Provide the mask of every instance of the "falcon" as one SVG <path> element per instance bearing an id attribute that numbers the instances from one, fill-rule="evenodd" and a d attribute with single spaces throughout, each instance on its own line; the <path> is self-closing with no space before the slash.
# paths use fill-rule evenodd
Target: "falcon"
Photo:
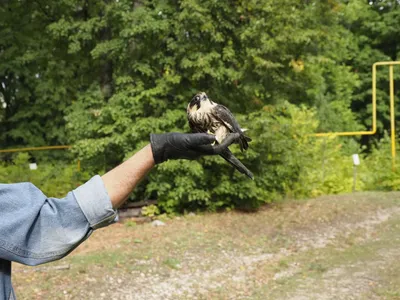
<path id="1" fill-rule="evenodd" d="M 252 140 L 244 134 L 245 130 L 241 128 L 229 109 L 222 105 L 216 103 L 209 99 L 205 92 L 200 92 L 194 96 L 188 105 L 187 110 L 187 115 L 191 131 L 197 133 L 207 133 L 215 135 L 217 144 L 221 144 L 228 135 L 232 133 L 238 133 L 239 135 L 238 143 L 242 152 L 248 149 L 248 143 Z M 220 155 L 240 172 L 246 175 L 253 180 L 253 175 L 232 153 L 227 147 L 226 150 Z"/>

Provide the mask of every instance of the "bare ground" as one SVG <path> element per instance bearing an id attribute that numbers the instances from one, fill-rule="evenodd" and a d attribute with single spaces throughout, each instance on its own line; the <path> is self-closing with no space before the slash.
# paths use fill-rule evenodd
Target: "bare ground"
<path id="1" fill-rule="evenodd" d="M 400 299 L 400 193 L 360 193 L 349 195 L 324 197 L 303 201 L 288 201 L 263 209 L 259 213 L 245 214 L 236 212 L 179 217 L 168 221 L 165 227 L 153 227 L 149 224 L 134 226 L 118 224 L 98 231 L 67 258 L 50 266 L 70 264 L 69 270 L 37 270 L 19 265 L 15 267 L 14 280 L 19 299 L 339 299 Z"/>

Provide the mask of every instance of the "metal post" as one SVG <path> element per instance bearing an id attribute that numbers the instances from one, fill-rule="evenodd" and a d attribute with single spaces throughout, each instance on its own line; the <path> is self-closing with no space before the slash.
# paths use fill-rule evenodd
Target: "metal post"
<path id="1" fill-rule="evenodd" d="M 353 161 L 353 189 L 352 187 L 353 194 L 356 190 L 356 186 L 357 172 L 357 166 L 360 165 L 360 161 L 359 156 L 358 154 L 354 154 L 352 155 Z"/>
<path id="2" fill-rule="evenodd" d="M 0 153 L 9 153 L 27 151 L 40 151 L 51 150 L 68 149 L 72 147 L 69 145 L 60 145 L 58 146 L 51 146 L 31 147 L 22 148 L 8 149 L 0 149 Z M 81 162 L 82 161 L 78 160 L 77 165 L 77 171 L 80 172 L 81 170 Z"/>
<path id="3" fill-rule="evenodd" d="M 396 139 L 395 132 L 395 121 L 394 100 L 394 90 L 393 69 L 393 65 L 389 65 L 390 89 L 390 109 L 391 129 L 391 141 L 392 161 L 392 168 L 394 171 L 395 165 L 395 159 L 396 155 L 395 142 L 396 144 L 395 137 Z"/>
<path id="4" fill-rule="evenodd" d="M 373 63 L 372 74 L 372 130 L 373 134 L 375 134 L 377 130 L 377 114 L 376 109 L 377 111 L 376 104 L 376 66 L 377 68 L 376 62 L 374 65 Z"/>
<path id="5" fill-rule="evenodd" d="M 12 149 L 0 149 L 0 153 L 9 153 L 14 152 L 29 151 L 33 151 L 48 150 L 67 149 L 71 148 L 71 146 L 67 145 L 62 145 L 58 146 L 51 146 L 33 147 L 20 148 Z"/>

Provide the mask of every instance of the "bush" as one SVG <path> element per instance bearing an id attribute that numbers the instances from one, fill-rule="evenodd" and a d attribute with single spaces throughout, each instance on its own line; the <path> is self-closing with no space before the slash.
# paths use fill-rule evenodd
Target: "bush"
<path id="1" fill-rule="evenodd" d="M 335 193 L 351 191 L 352 177 L 352 166 L 349 162 L 350 157 L 343 156 L 340 141 L 332 138 L 323 140 L 310 136 L 318 126 L 314 111 L 304 108 L 300 108 L 286 103 L 280 106 L 266 106 L 261 110 L 247 116 L 238 116 L 239 122 L 243 126 L 249 129 L 248 134 L 253 139 L 247 152 L 241 154 L 237 146 L 231 146 L 233 152 L 255 175 L 254 182 L 236 171 L 220 157 L 205 157 L 198 161 L 170 161 L 159 166 L 157 171 L 150 174 L 150 181 L 146 188 L 147 194 L 156 195 L 160 207 L 168 212 L 198 209 L 205 209 L 213 211 L 224 208 L 231 208 L 235 207 L 247 210 L 257 209 L 260 205 L 277 200 L 288 195 L 295 197 L 305 197 L 328 193 Z"/>
<path id="2" fill-rule="evenodd" d="M 397 159 L 393 169 L 391 154 L 391 144 L 390 137 L 385 133 L 384 137 L 373 147 L 371 153 L 364 158 L 364 164 L 360 165 L 362 166 L 360 180 L 364 183 L 364 190 L 396 191 L 400 190 L 400 163 Z M 397 144 L 396 148 L 398 148 Z"/>
<path id="3" fill-rule="evenodd" d="M 253 140 L 248 151 L 241 153 L 238 146 L 232 146 L 231 150 L 254 174 L 256 180 L 251 180 L 235 170 L 219 156 L 208 156 L 196 161 L 179 160 L 167 162 L 158 166 L 135 190 L 134 195 L 140 199 L 147 198 L 158 199 L 158 206 L 148 206 L 143 213 L 152 217 L 163 212 L 172 213 L 197 210 L 206 210 L 213 211 L 236 208 L 253 211 L 263 204 L 273 202 L 285 197 L 296 198 L 307 198 L 321 195 L 351 192 L 353 184 L 353 167 L 351 154 L 360 152 L 361 164 L 358 168 L 357 190 L 400 190 L 400 163 L 396 164 L 395 170 L 391 171 L 390 140 L 386 135 L 369 153 L 363 153 L 353 138 L 326 137 L 318 138 L 311 135 L 318 127 L 315 111 L 302 107 L 286 104 L 279 106 L 266 106 L 261 110 L 246 116 L 238 116 L 239 123 L 249 129 L 248 134 Z M 49 196 L 61 197 L 90 178 L 88 173 L 76 171 L 76 165 L 62 165 L 40 162 L 38 170 L 28 170 L 29 155 L 24 152 L 15 156 L 13 163 L 0 165 L 0 182 L 8 183 L 30 181 L 40 188 Z"/>
<path id="4" fill-rule="evenodd" d="M 63 197 L 70 191 L 74 189 L 90 178 L 89 174 L 82 172 L 78 172 L 76 165 L 60 165 L 56 163 L 43 163 L 45 164 L 38 163 L 38 170 L 29 170 L 29 154 L 25 153 L 19 153 L 14 158 L 12 163 L 6 164 L 7 163 L 0 164 L 0 182 L 3 183 L 31 182 L 43 191 L 47 195 L 53 197 Z"/>

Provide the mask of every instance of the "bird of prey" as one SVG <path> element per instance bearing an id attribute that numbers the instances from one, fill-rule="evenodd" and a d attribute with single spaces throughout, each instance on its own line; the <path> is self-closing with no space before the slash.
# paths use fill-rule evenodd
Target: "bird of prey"
<path id="1" fill-rule="evenodd" d="M 192 132 L 199 133 L 210 133 L 215 135 L 217 143 L 220 144 L 229 134 L 234 133 L 239 134 L 238 143 L 242 152 L 248 149 L 248 143 L 252 140 L 244 134 L 244 130 L 240 127 L 230 110 L 224 106 L 213 102 L 203 91 L 194 96 L 188 105 L 187 110 L 187 116 Z M 226 150 L 220 155 L 240 172 L 246 175 L 253 180 L 253 175 L 232 153 L 227 147 Z"/>

